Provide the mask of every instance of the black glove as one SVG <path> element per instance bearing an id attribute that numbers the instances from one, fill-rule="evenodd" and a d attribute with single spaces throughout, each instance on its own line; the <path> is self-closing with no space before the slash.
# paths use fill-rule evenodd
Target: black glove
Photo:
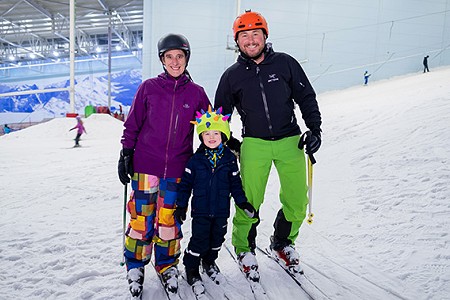
<path id="1" fill-rule="evenodd" d="M 233 137 L 232 133 L 230 134 L 230 138 L 226 143 L 226 144 L 230 150 L 231 150 L 239 155 L 240 155 L 241 141 Z"/>
<path id="2" fill-rule="evenodd" d="M 173 215 L 175 219 L 178 223 L 183 224 L 183 223 L 186 219 L 187 208 L 181 207 L 177 207 L 173 213 Z"/>
<path id="3" fill-rule="evenodd" d="M 133 166 L 133 158 L 134 150 L 132 149 L 127 149 L 125 148 L 121 150 L 118 165 L 118 173 L 121 183 L 125 185 L 130 182 L 130 177 L 133 177 L 134 173 Z"/>
<path id="4" fill-rule="evenodd" d="M 321 145 L 321 132 L 320 127 L 315 127 L 315 128 L 311 130 L 304 133 L 301 137 L 298 146 L 299 149 L 303 149 L 305 146 L 305 151 L 306 153 L 311 155 L 318 151 Z"/>
<path id="5" fill-rule="evenodd" d="M 244 202 L 236 205 L 245 212 L 249 218 L 254 218 L 256 213 L 256 212 L 253 206 L 248 202 Z"/>

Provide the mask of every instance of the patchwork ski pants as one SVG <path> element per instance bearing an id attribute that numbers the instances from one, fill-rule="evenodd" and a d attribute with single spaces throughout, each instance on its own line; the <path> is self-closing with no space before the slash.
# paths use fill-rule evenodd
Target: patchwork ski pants
<path id="1" fill-rule="evenodd" d="M 181 226 L 173 217 L 174 208 L 177 196 L 177 186 L 181 179 L 179 178 L 172 178 L 164 179 L 151 175 L 139 173 L 135 173 L 131 181 L 132 191 L 127 205 L 127 209 L 130 215 L 130 220 L 126 234 L 124 254 L 128 270 L 146 265 L 150 262 L 152 252 L 154 246 L 155 258 L 155 267 L 158 272 L 163 272 L 172 265 L 178 264 L 178 258 L 180 255 L 180 241 L 182 237 Z"/>
<path id="2" fill-rule="evenodd" d="M 307 192 L 307 185 L 306 162 L 303 150 L 298 149 L 299 136 L 293 136 L 274 141 L 252 138 L 244 138 L 241 148 L 240 166 L 243 185 L 245 193 L 249 201 L 257 211 L 257 218 L 251 219 L 241 209 L 237 209 L 233 220 L 232 243 L 235 248 L 236 253 L 254 251 L 256 246 L 255 242 L 257 233 L 256 229 L 260 221 L 259 216 L 259 209 L 264 200 L 265 190 L 273 162 L 277 171 L 280 184 L 279 198 L 281 203 L 281 207 L 274 224 L 275 231 L 274 235 L 277 240 L 287 244 L 294 243 L 298 236 L 300 227 L 306 215 L 308 201 Z M 274 198 L 269 201 L 276 201 Z"/>

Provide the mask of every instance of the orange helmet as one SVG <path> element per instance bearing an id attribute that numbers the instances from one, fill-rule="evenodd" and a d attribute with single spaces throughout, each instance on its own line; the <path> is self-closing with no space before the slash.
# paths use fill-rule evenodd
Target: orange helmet
<path id="1" fill-rule="evenodd" d="M 234 22 L 233 26 L 234 38 L 236 41 L 238 32 L 245 31 L 255 29 L 262 29 L 267 36 L 269 32 L 267 23 L 264 17 L 260 13 L 254 12 L 250 10 L 246 10 L 243 14 L 239 15 Z"/>

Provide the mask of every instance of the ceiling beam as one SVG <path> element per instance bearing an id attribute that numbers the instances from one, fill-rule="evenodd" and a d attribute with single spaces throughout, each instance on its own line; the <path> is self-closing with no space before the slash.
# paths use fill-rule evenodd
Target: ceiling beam
<path id="1" fill-rule="evenodd" d="M 38 11 L 44 15 L 51 19 L 53 19 L 53 16 L 51 12 L 50 12 L 46 9 L 32 0 L 22 0 Z"/>

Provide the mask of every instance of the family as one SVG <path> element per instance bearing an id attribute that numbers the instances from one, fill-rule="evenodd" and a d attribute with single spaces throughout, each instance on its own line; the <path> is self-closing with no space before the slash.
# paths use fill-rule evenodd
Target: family
<path id="1" fill-rule="evenodd" d="M 186 279 L 193 288 L 203 289 L 200 268 L 214 281 L 219 284 L 223 278 L 216 263 L 218 254 L 225 239 L 232 197 L 236 206 L 233 218 L 232 242 L 240 268 L 250 281 L 259 281 L 258 263 L 255 255 L 257 227 L 260 222 L 259 215 L 272 163 L 276 166 L 280 182 L 279 200 L 281 205 L 273 225 L 274 231 L 270 239 L 270 249 L 288 265 L 300 271 L 299 254 L 294 247 L 302 223 L 305 218 L 308 204 L 305 153 L 313 155 L 321 146 L 321 117 L 315 92 L 300 64 L 290 55 L 275 51 L 267 40 L 269 33 L 267 22 L 258 12 L 247 11 L 237 17 L 233 25 L 234 39 L 239 49 L 237 61 L 224 72 L 218 85 L 212 105 L 203 88 L 192 80 L 187 68 L 192 53 L 188 40 L 182 34 L 168 34 L 160 39 L 157 46 L 164 72 L 143 82 L 137 91 L 124 126 L 118 170 L 120 181 L 125 185 L 131 182 L 132 191 L 127 206 L 130 219 L 125 235 L 124 253 L 127 270 L 127 278 L 132 299 L 141 299 L 145 270 L 154 252 L 154 266 L 167 292 L 176 294 L 178 290 L 179 262 L 181 254 L 182 224 L 186 219 L 189 205 L 191 220 L 191 237 L 182 257 Z M 241 141 L 232 135 L 229 124 L 232 113 L 236 108 L 242 123 Z M 309 131 L 303 144 L 300 139 L 301 131 L 294 112 L 296 103 L 299 107 L 303 120 Z M 193 152 L 194 130 L 201 143 L 197 150 Z"/>

